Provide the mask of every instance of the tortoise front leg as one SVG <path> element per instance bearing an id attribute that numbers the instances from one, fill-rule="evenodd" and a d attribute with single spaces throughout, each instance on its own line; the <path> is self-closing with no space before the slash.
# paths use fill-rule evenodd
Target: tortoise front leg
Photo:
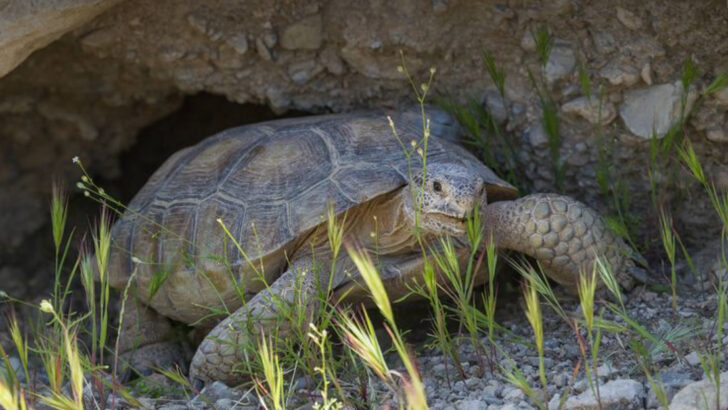
<path id="1" fill-rule="evenodd" d="M 575 292 L 582 272 L 591 273 L 597 256 L 610 265 L 619 283 L 628 290 L 635 284 L 632 275 L 635 265 L 630 256 L 633 252 L 623 241 L 607 228 L 602 219 L 588 206 L 569 197 L 553 194 L 534 194 L 512 201 L 495 202 L 487 205 L 483 212 L 483 224 L 486 228 L 486 235 L 492 232 L 496 247 L 516 250 L 536 258 L 550 278 L 567 287 L 570 291 Z"/>
<path id="2" fill-rule="evenodd" d="M 179 366 L 182 370 L 186 372 L 186 362 L 189 358 L 181 341 L 175 339 L 174 329 L 170 320 L 162 316 L 151 308 L 134 298 L 130 298 L 124 307 L 123 316 L 121 320 L 120 336 L 118 349 L 121 368 L 116 370 L 121 371 L 120 378 L 124 380 L 128 379 L 131 371 L 141 375 L 149 375 L 156 369 L 171 369 L 175 366 Z"/>
<path id="3" fill-rule="evenodd" d="M 306 318 L 302 323 L 307 326 L 312 318 L 318 305 L 314 300 L 318 287 L 317 273 L 311 270 L 311 256 L 297 258 L 286 271 L 267 288 L 256 295 L 249 301 L 212 329 L 197 349 L 190 365 L 190 379 L 195 383 L 208 383 L 212 381 L 221 381 L 227 384 L 234 385 L 245 379 L 244 375 L 239 371 L 241 364 L 247 362 L 248 347 L 259 343 L 262 334 L 277 328 L 279 337 L 285 337 L 293 331 L 291 320 L 282 316 L 286 308 L 290 312 L 303 312 Z M 317 254 L 317 261 L 321 262 L 321 258 Z"/>

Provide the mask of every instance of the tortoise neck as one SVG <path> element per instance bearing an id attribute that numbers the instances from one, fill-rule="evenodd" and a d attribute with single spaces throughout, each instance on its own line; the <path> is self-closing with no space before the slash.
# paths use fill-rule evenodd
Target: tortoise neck
<path id="1" fill-rule="evenodd" d="M 363 242 L 370 251 L 382 254 L 393 254 L 412 249 L 416 242 L 414 235 L 414 226 L 406 213 L 405 198 L 407 186 L 399 190 L 382 196 L 376 200 L 370 202 L 366 209 L 362 209 L 359 219 L 352 233 Z"/>

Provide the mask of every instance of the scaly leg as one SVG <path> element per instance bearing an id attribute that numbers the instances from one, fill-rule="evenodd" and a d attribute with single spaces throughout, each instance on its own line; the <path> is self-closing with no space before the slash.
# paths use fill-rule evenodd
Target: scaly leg
<path id="1" fill-rule="evenodd" d="M 621 239 L 608 229 L 601 218 L 590 208 L 582 203 L 568 197 L 554 194 L 534 194 L 512 201 L 495 202 L 487 205 L 483 212 L 483 224 L 486 228 L 486 235 L 492 232 L 496 246 L 522 252 L 537 259 L 549 277 L 575 293 L 582 272 L 591 273 L 597 256 L 610 265 L 619 283 L 628 290 L 634 286 L 635 265 L 630 256 L 633 252 Z"/>
<path id="2" fill-rule="evenodd" d="M 169 319 L 165 318 L 149 307 L 136 300 L 130 298 L 125 305 L 121 325 L 118 350 L 122 367 L 122 379 L 128 378 L 130 370 L 142 375 L 148 375 L 156 368 L 169 369 L 177 365 L 186 372 L 186 355 L 183 346 L 175 340 L 174 330 Z"/>
<path id="3" fill-rule="evenodd" d="M 313 318 L 317 304 L 314 299 L 319 285 L 316 272 L 311 270 L 311 258 L 308 254 L 296 258 L 289 268 L 266 289 L 257 294 L 242 307 L 238 309 L 212 329 L 198 348 L 190 365 L 190 379 L 195 383 L 208 383 L 212 381 L 220 381 L 232 385 L 244 380 L 244 376 L 235 370 L 247 360 L 245 347 L 259 342 L 261 334 L 267 330 L 277 327 L 279 337 L 283 337 L 292 330 L 290 321 L 282 317 L 282 310 L 290 308 L 292 312 L 305 308 L 304 316 Z M 317 254 L 317 262 L 323 262 L 320 266 L 326 266 L 326 262 Z M 320 275 L 328 275 L 328 271 L 321 269 Z M 310 319 L 303 322 L 307 325 Z"/>

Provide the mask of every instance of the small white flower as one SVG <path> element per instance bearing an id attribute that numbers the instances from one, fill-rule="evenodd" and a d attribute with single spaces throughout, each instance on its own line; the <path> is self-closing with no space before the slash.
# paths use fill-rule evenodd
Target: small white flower
<path id="1" fill-rule="evenodd" d="M 404 71 L 405 71 L 403 66 L 399 65 L 398 67 L 397 65 L 397 71 L 400 73 L 404 73 Z"/>
<path id="2" fill-rule="evenodd" d="M 90 197 L 90 193 L 88 191 L 84 191 L 84 196 L 86 197 Z"/>
<path id="3" fill-rule="evenodd" d="M 78 156 L 74 156 L 72 159 L 72 163 L 76 164 L 80 163 L 78 162 L 80 161 Z"/>
<path id="4" fill-rule="evenodd" d="M 434 75 L 436 73 L 436 69 L 435 67 L 431 67 L 430 70 L 430 74 Z"/>
<path id="5" fill-rule="evenodd" d="M 370 236 L 371 238 L 375 238 L 376 237 L 376 233 L 372 231 L 371 233 L 370 231 Z"/>
<path id="6" fill-rule="evenodd" d="M 133 263 L 138 264 L 143 264 L 143 261 L 138 258 L 139 257 L 133 256 L 132 255 L 131 259 Z"/>
<path id="7" fill-rule="evenodd" d="M 426 92 L 428 88 L 428 84 L 422 83 L 421 86 L 422 91 L 425 91 Z"/>
<path id="8" fill-rule="evenodd" d="M 388 115 L 387 117 L 390 127 L 394 127 L 394 123 L 391 117 L 391 116 Z"/>
<path id="9" fill-rule="evenodd" d="M 0 291 L 0 299 L 7 298 L 9 297 L 7 293 L 5 291 L 1 290 Z"/>
<path id="10" fill-rule="evenodd" d="M 85 186 L 82 182 L 78 182 L 76 185 L 76 187 L 83 190 L 84 188 L 85 190 Z"/>
<path id="11" fill-rule="evenodd" d="M 53 313 L 54 311 L 54 309 L 52 305 L 48 300 L 45 299 L 41 301 L 40 305 L 40 309 L 42 312 L 49 313 Z"/>
<path id="12" fill-rule="evenodd" d="M 84 183 L 88 183 L 89 181 L 88 177 L 85 175 L 84 174 L 81 178 L 81 181 Z"/>
<path id="13" fill-rule="evenodd" d="M 417 151 L 418 155 L 421 157 L 425 156 L 424 155 L 424 150 L 423 152 L 422 148 L 418 148 Z"/>
<path id="14" fill-rule="evenodd" d="M 410 141 L 412 142 L 410 143 L 413 148 L 416 147 L 417 144 L 415 140 L 414 139 Z"/>
<path id="15" fill-rule="evenodd" d="M 99 190 L 98 191 L 100 196 L 104 196 L 105 194 L 105 192 L 103 188 L 99 188 Z"/>

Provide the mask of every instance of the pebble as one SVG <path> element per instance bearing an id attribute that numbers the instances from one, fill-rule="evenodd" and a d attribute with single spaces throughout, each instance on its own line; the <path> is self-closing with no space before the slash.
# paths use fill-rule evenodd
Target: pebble
<path id="1" fill-rule="evenodd" d="M 642 22 L 640 18 L 636 15 L 630 11 L 621 7 L 616 7 L 617 19 L 626 27 L 632 30 L 639 30 L 642 26 Z"/>
<path id="2" fill-rule="evenodd" d="M 643 409 L 643 404 L 644 388 L 642 384 L 634 380 L 628 379 L 617 379 L 600 386 L 599 392 L 600 394 L 601 409 L 605 410 L 612 409 L 630 410 L 635 409 Z M 594 394 L 590 388 L 577 396 L 572 396 L 568 398 L 563 408 L 567 410 L 596 410 L 600 407 Z"/>
<path id="3" fill-rule="evenodd" d="M 570 75 L 575 67 L 576 61 L 575 55 L 572 49 L 569 47 L 561 45 L 562 46 L 556 46 L 552 49 L 547 63 L 544 68 L 544 75 L 548 83 L 551 83 L 564 78 Z"/>
<path id="4" fill-rule="evenodd" d="M 694 351 L 685 356 L 685 361 L 692 366 L 696 366 L 700 364 L 700 358 L 698 353 Z"/>
<path id="5" fill-rule="evenodd" d="M 674 397 L 670 405 L 670 410 L 688 410 L 705 408 L 705 403 L 711 403 L 711 407 L 716 401 L 716 391 L 715 384 L 707 378 L 701 381 L 691 383 L 678 392 Z M 728 372 L 723 372 L 720 376 L 721 383 L 720 388 L 720 402 L 718 408 L 723 409 L 728 408 Z"/>
<path id="6" fill-rule="evenodd" d="M 600 124 L 605 125 L 610 123 L 615 119 L 617 114 L 615 106 L 611 102 L 605 101 L 600 102 L 599 99 L 595 98 L 580 97 L 563 104 L 561 108 L 564 113 L 578 115 L 593 124 Z"/>
<path id="7" fill-rule="evenodd" d="M 316 14 L 304 18 L 288 26 L 281 32 L 280 41 L 281 47 L 288 50 L 316 50 L 320 48 L 323 40 L 322 33 L 322 19 L 320 14 Z"/>
<path id="8" fill-rule="evenodd" d="M 631 133 L 639 137 L 647 139 L 651 138 L 654 130 L 658 137 L 663 137 L 674 123 L 679 119 L 682 89 L 680 82 L 656 85 L 645 88 L 631 91 L 625 94 L 624 102 L 619 109 L 620 116 Z M 691 106 L 696 96 L 691 92 L 688 98 L 688 105 Z"/>
<path id="9" fill-rule="evenodd" d="M 618 86 L 629 87 L 637 83 L 640 78 L 640 72 L 635 68 L 629 65 L 623 64 L 615 60 L 612 60 L 599 71 L 600 76 L 608 81 L 611 85 Z"/>

